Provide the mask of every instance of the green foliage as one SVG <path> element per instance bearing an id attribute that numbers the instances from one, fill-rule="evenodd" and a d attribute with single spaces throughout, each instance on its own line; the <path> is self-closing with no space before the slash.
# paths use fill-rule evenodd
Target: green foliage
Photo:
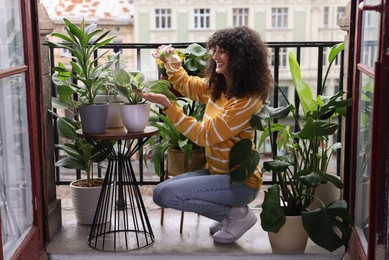
<path id="1" fill-rule="evenodd" d="M 95 58 L 94 53 L 100 48 L 111 42 L 115 37 L 108 37 L 109 31 L 97 28 L 97 24 L 94 23 L 86 27 L 83 19 L 79 27 L 68 20 L 69 19 L 64 18 L 66 34 L 56 33 L 51 34 L 63 42 L 59 43 L 49 41 L 44 44 L 54 48 L 60 48 L 67 49 L 72 55 L 72 59 L 70 63 L 71 68 L 66 68 L 63 64 L 59 63 L 53 70 L 57 76 L 52 79 L 57 86 L 67 84 L 72 87 L 79 96 L 80 102 L 90 104 L 94 103 L 94 99 L 98 91 L 100 77 L 101 73 L 111 65 L 111 62 L 103 63 L 96 65 L 97 61 L 109 51 L 107 51 Z M 77 80 L 79 84 L 74 84 L 71 80 Z"/>
<path id="2" fill-rule="evenodd" d="M 184 55 L 184 59 L 183 66 L 189 75 L 202 76 L 203 76 L 205 70 L 207 66 L 208 60 L 210 58 L 210 54 L 206 52 L 206 49 L 202 46 L 201 45 L 196 43 L 192 43 L 187 47 L 187 51 Z"/>
<path id="3" fill-rule="evenodd" d="M 320 184 L 330 182 L 339 188 L 343 188 L 343 183 L 335 177 L 327 173 L 328 165 L 333 152 L 342 147 L 340 143 L 331 144 L 331 138 L 338 128 L 338 124 L 334 118 L 344 115 L 347 107 L 351 105 L 351 99 L 343 99 L 344 92 L 339 92 L 330 97 L 319 95 L 314 99 L 311 89 L 302 79 L 300 67 L 292 52 L 289 56 L 290 69 L 294 84 L 304 113 L 301 118 L 296 118 L 295 109 L 290 103 L 286 107 L 273 108 L 265 105 L 260 113 L 254 115 L 251 123 L 252 127 L 263 132 L 259 142 L 259 147 L 263 144 L 266 138 L 270 138 L 272 146 L 272 159 L 263 163 L 264 172 L 274 172 L 277 176 L 277 183 L 269 188 L 265 193 L 261 216 L 261 225 L 264 230 L 277 233 L 284 224 L 287 216 L 302 215 L 304 226 L 309 236 L 315 243 L 329 251 L 333 251 L 343 245 L 347 244 L 351 234 L 352 220 L 347 211 L 347 203 L 342 200 L 331 203 L 309 212 L 308 207 L 315 197 L 315 189 Z M 283 119 L 291 113 L 298 124 L 296 133 L 292 131 L 290 126 L 279 123 L 272 123 L 274 119 Z M 334 46 L 331 50 L 329 57 L 330 64 L 327 71 L 326 76 L 337 54 L 343 49 L 343 44 Z M 276 151 L 281 150 L 285 151 L 284 155 L 278 155 Z M 324 79 L 323 88 L 326 84 Z"/>
<path id="4" fill-rule="evenodd" d="M 142 92 L 150 92 L 159 94 L 163 94 L 167 97 L 172 101 L 176 101 L 176 97 L 170 90 L 170 82 L 166 80 L 156 80 L 148 82 L 145 82 L 145 77 L 143 73 L 138 71 L 132 72 L 127 71 L 124 69 L 119 69 L 115 74 L 115 84 L 116 88 L 121 95 L 126 99 L 128 104 L 139 104 L 147 102 L 143 98 L 136 94 L 133 90 L 136 89 Z"/>
<path id="5" fill-rule="evenodd" d="M 146 147 L 145 154 L 154 153 L 154 157 L 153 162 L 155 171 L 158 176 L 161 176 L 161 163 L 164 159 L 167 152 L 170 148 L 182 150 L 185 155 L 188 159 L 188 163 L 191 163 L 192 157 L 192 151 L 196 149 L 203 149 L 194 143 L 184 135 L 180 132 L 177 129 L 165 115 L 157 111 L 152 109 L 152 113 L 158 116 L 161 122 L 149 122 L 149 125 L 157 127 L 159 131 L 159 135 L 153 137 L 148 140 Z M 188 105 L 183 106 L 183 110 L 186 115 L 192 116 L 196 118 L 196 120 L 201 121 L 204 114 L 205 109 L 205 105 L 197 103 L 192 111 Z"/>
<path id="6" fill-rule="evenodd" d="M 66 34 L 54 33 L 51 35 L 61 40 L 61 43 L 49 42 L 44 43 L 52 48 L 63 48 L 69 50 L 72 55 L 72 59 L 70 63 L 71 68 L 67 68 L 64 64 L 60 63 L 53 70 L 52 80 L 56 87 L 57 91 L 57 97 L 52 97 L 52 107 L 51 114 L 56 117 L 59 134 L 66 139 L 66 143 L 55 145 L 66 153 L 66 157 L 60 159 L 56 162 L 56 166 L 86 171 L 89 186 L 89 180 L 93 178 L 93 163 L 101 162 L 106 159 L 105 155 L 95 148 L 87 141 L 78 137 L 75 131 L 81 128 L 81 123 L 78 110 L 78 106 L 85 103 L 92 104 L 101 86 L 101 76 L 103 72 L 111 66 L 114 61 L 112 60 L 96 65 L 97 61 L 107 53 L 105 52 L 95 59 L 94 54 L 100 48 L 112 41 L 114 37 L 108 37 L 109 31 L 97 28 L 96 24 L 85 26 L 84 19 L 81 23 L 79 27 L 68 20 L 64 18 Z M 59 109 L 63 110 L 65 115 L 59 115 L 56 111 Z M 77 80 L 78 84 L 73 83 L 73 80 Z"/>
<path id="7" fill-rule="evenodd" d="M 253 147 L 253 142 L 249 139 L 243 139 L 234 144 L 230 151 L 230 159 L 229 163 L 230 177 L 232 183 L 238 183 L 243 182 L 252 176 L 259 162 L 259 153 Z"/>

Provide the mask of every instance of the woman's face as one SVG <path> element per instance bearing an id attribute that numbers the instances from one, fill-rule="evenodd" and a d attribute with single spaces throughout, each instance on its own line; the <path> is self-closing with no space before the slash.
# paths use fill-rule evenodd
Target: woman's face
<path id="1" fill-rule="evenodd" d="M 216 46 L 216 47 L 213 53 L 212 58 L 216 63 L 216 73 L 218 73 L 223 74 L 226 78 L 228 74 L 228 68 L 229 56 L 225 50 Z"/>

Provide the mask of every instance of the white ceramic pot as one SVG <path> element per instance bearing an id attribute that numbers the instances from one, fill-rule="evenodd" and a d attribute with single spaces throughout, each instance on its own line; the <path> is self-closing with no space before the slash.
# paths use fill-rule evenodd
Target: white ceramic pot
<path id="1" fill-rule="evenodd" d="M 79 181 L 77 180 L 70 183 L 73 207 L 76 217 L 78 224 L 92 225 L 93 223 L 95 213 L 102 187 L 103 186 L 89 187 L 84 187 L 76 186 L 75 183 Z"/>
<path id="2" fill-rule="evenodd" d="M 303 226 L 302 220 L 302 216 L 286 216 L 286 222 L 277 233 L 268 232 L 269 239 L 273 253 L 278 254 L 303 254 L 305 250 L 307 243 L 308 239 L 308 235 Z"/>
<path id="3" fill-rule="evenodd" d="M 122 120 L 123 123 L 128 132 L 140 132 L 144 130 L 148 122 L 148 121 L 150 114 L 150 104 L 148 103 L 132 105 L 134 104 L 126 104 L 122 103 L 120 106 L 120 112 Z"/>

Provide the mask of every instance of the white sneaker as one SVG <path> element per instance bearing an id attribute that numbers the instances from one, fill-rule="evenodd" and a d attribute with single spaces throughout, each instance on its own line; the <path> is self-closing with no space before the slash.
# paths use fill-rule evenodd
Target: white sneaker
<path id="1" fill-rule="evenodd" d="M 223 221 L 217 222 L 216 220 L 214 223 L 209 226 L 209 230 L 211 234 L 214 234 L 215 233 L 223 228 Z"/>
<path id="2" fill-rule="evenodd" d="M 246 215 L 234 217 L 228 214 L 223 221 L 223 226 L 222 230 L 220 230 L 213 234 L 214 241 L 220 243 L 232 243 L 236 241 L 252 227 L 254 226 L 257 221 L 257 218 L 253 212 L 247 207 L 247 211 Z"/>

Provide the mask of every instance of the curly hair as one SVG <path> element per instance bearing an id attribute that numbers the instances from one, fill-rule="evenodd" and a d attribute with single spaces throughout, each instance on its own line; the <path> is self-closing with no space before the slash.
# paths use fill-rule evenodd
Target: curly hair
<path id="1" fill-rule="evenodd" d="M 229 60 L 228 69 L 232 78 L 232 86 L 227 86 L 225 77 L 222 74 L 216 73 L 216 63 L 211 57 L 206 70 L 206 76 L 209 80 L 209 90 L 213 99 L 216 100 L 221 97 L 222 94 L 229 98 L 235 97 L 240 98 L 255 95 L 259 96 L 262 100 L 266 100 L 268 93 L 274 84 L 273 78 L 269 66 L 268 61 L 269 55 L 267 45 L 261 38 L 259 33 L 245 26 L 240 26 L 236 27 L 218 30 L 208 39 L 206 46 L 207 50 L 212 52 L 218 47 L 224 49 L 229 56 Z"/>

